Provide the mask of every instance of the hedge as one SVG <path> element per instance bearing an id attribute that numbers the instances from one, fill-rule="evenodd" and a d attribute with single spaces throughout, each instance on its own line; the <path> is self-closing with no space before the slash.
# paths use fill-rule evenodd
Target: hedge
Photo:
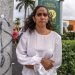
<path id="1" fill-rule="evenodd" d="M 60 68 L 58 70 L 58 75 L 75 75 L 75 41 L 73 40 L 63 40 L 63 42 L 62 49 L 63 47 L 62 54 L 62 64 Z"/>
<path id="2" fill-rule="evenodd" d="M 62 37 L 63 40 L 75 40 L 75 32 L 67 32 L 63 34 Z"/>

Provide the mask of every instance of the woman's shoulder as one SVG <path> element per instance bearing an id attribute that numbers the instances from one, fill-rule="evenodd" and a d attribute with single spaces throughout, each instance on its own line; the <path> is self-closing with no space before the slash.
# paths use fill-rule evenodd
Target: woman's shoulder
<path id="1" fill-rule="evenodd" d="M 52 31 L 54 37 L 59 38 L 61 38 L 61 35 L 55 31 Z"/>
<path id="2" fill-rule="evenodd" d="M 24 32 L 23 31 L 23 35 L 29 35 L 29 31 L 28 30 Z"/>
<path id="3" fill-rule="evenodd" d="M 23 32 L 21 37 L 24 38 L 28 38 L 29 36 L 29 31 L 27 30 L 28 31 Z"/>

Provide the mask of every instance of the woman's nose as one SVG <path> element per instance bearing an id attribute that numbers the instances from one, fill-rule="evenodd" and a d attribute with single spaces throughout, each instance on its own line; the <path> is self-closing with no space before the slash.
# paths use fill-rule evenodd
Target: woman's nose
<path id="1" fill-rule="evenodd" d="M 40 18 L 43 19 L 45 18 L 44 15 L 41 15 Z"/>

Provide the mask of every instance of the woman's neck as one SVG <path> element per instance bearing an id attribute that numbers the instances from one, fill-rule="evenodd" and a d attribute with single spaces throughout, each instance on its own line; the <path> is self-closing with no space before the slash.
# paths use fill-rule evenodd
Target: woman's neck
<path id="1" fill-rule="evenodd" d="M 36 31 L 40 34 L 45 35 L 49 34 L 51 30 L 50 30 L 45 27 L 42 28 L 36 27 Z"/>

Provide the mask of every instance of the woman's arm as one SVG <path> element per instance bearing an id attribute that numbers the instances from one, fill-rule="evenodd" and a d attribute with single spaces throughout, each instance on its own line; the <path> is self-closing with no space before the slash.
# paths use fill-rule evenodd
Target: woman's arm
<path id="1" fill-rule="evenodd" d="M 61 65 L 62 59 L 62 46 L 61 37 L 59 35 L 56 39 L 54 52 L 53 55 L 54 56 L 50 59 L 45 59 L 45 58 L 41 60 L 41 62 L 45 69 L 48 70 L 52 68 L 57 68 Z"/>
<path id="2" fill-rule="evenodd" d="M 23 65 L 28 65 L 26 66 L 31 65 L 32 65 L 36 64 L 40 62 L 41 58 L 39 57 L 33 56 L 35 57 L 29 57 L 27 54 L 27 44 L 28 38 L 29 36 L 25 34 L 23 34 L 17 46 L 16 51 L 17 58 L 19 63 Z"/>
<path id="3" fill-rule="evenodd" d="M 54 61 L 52 60 L 43 58 L 41 61 L 41 63 L 45 69 L 46 70 L 48 70 L 52 68 L 53 66 Z"/>
<path id="4" fill-rule="evenodd" d="M 53 65 L 53 68 L 56 68 L 57 70 L 58 66 L 59 68 L 62 62 L 62 43 L 61 36 L 59 34 L 56 38 L 55 49 L 54 50 L 53 57 L 51 59 L 55 61 Z"/>

